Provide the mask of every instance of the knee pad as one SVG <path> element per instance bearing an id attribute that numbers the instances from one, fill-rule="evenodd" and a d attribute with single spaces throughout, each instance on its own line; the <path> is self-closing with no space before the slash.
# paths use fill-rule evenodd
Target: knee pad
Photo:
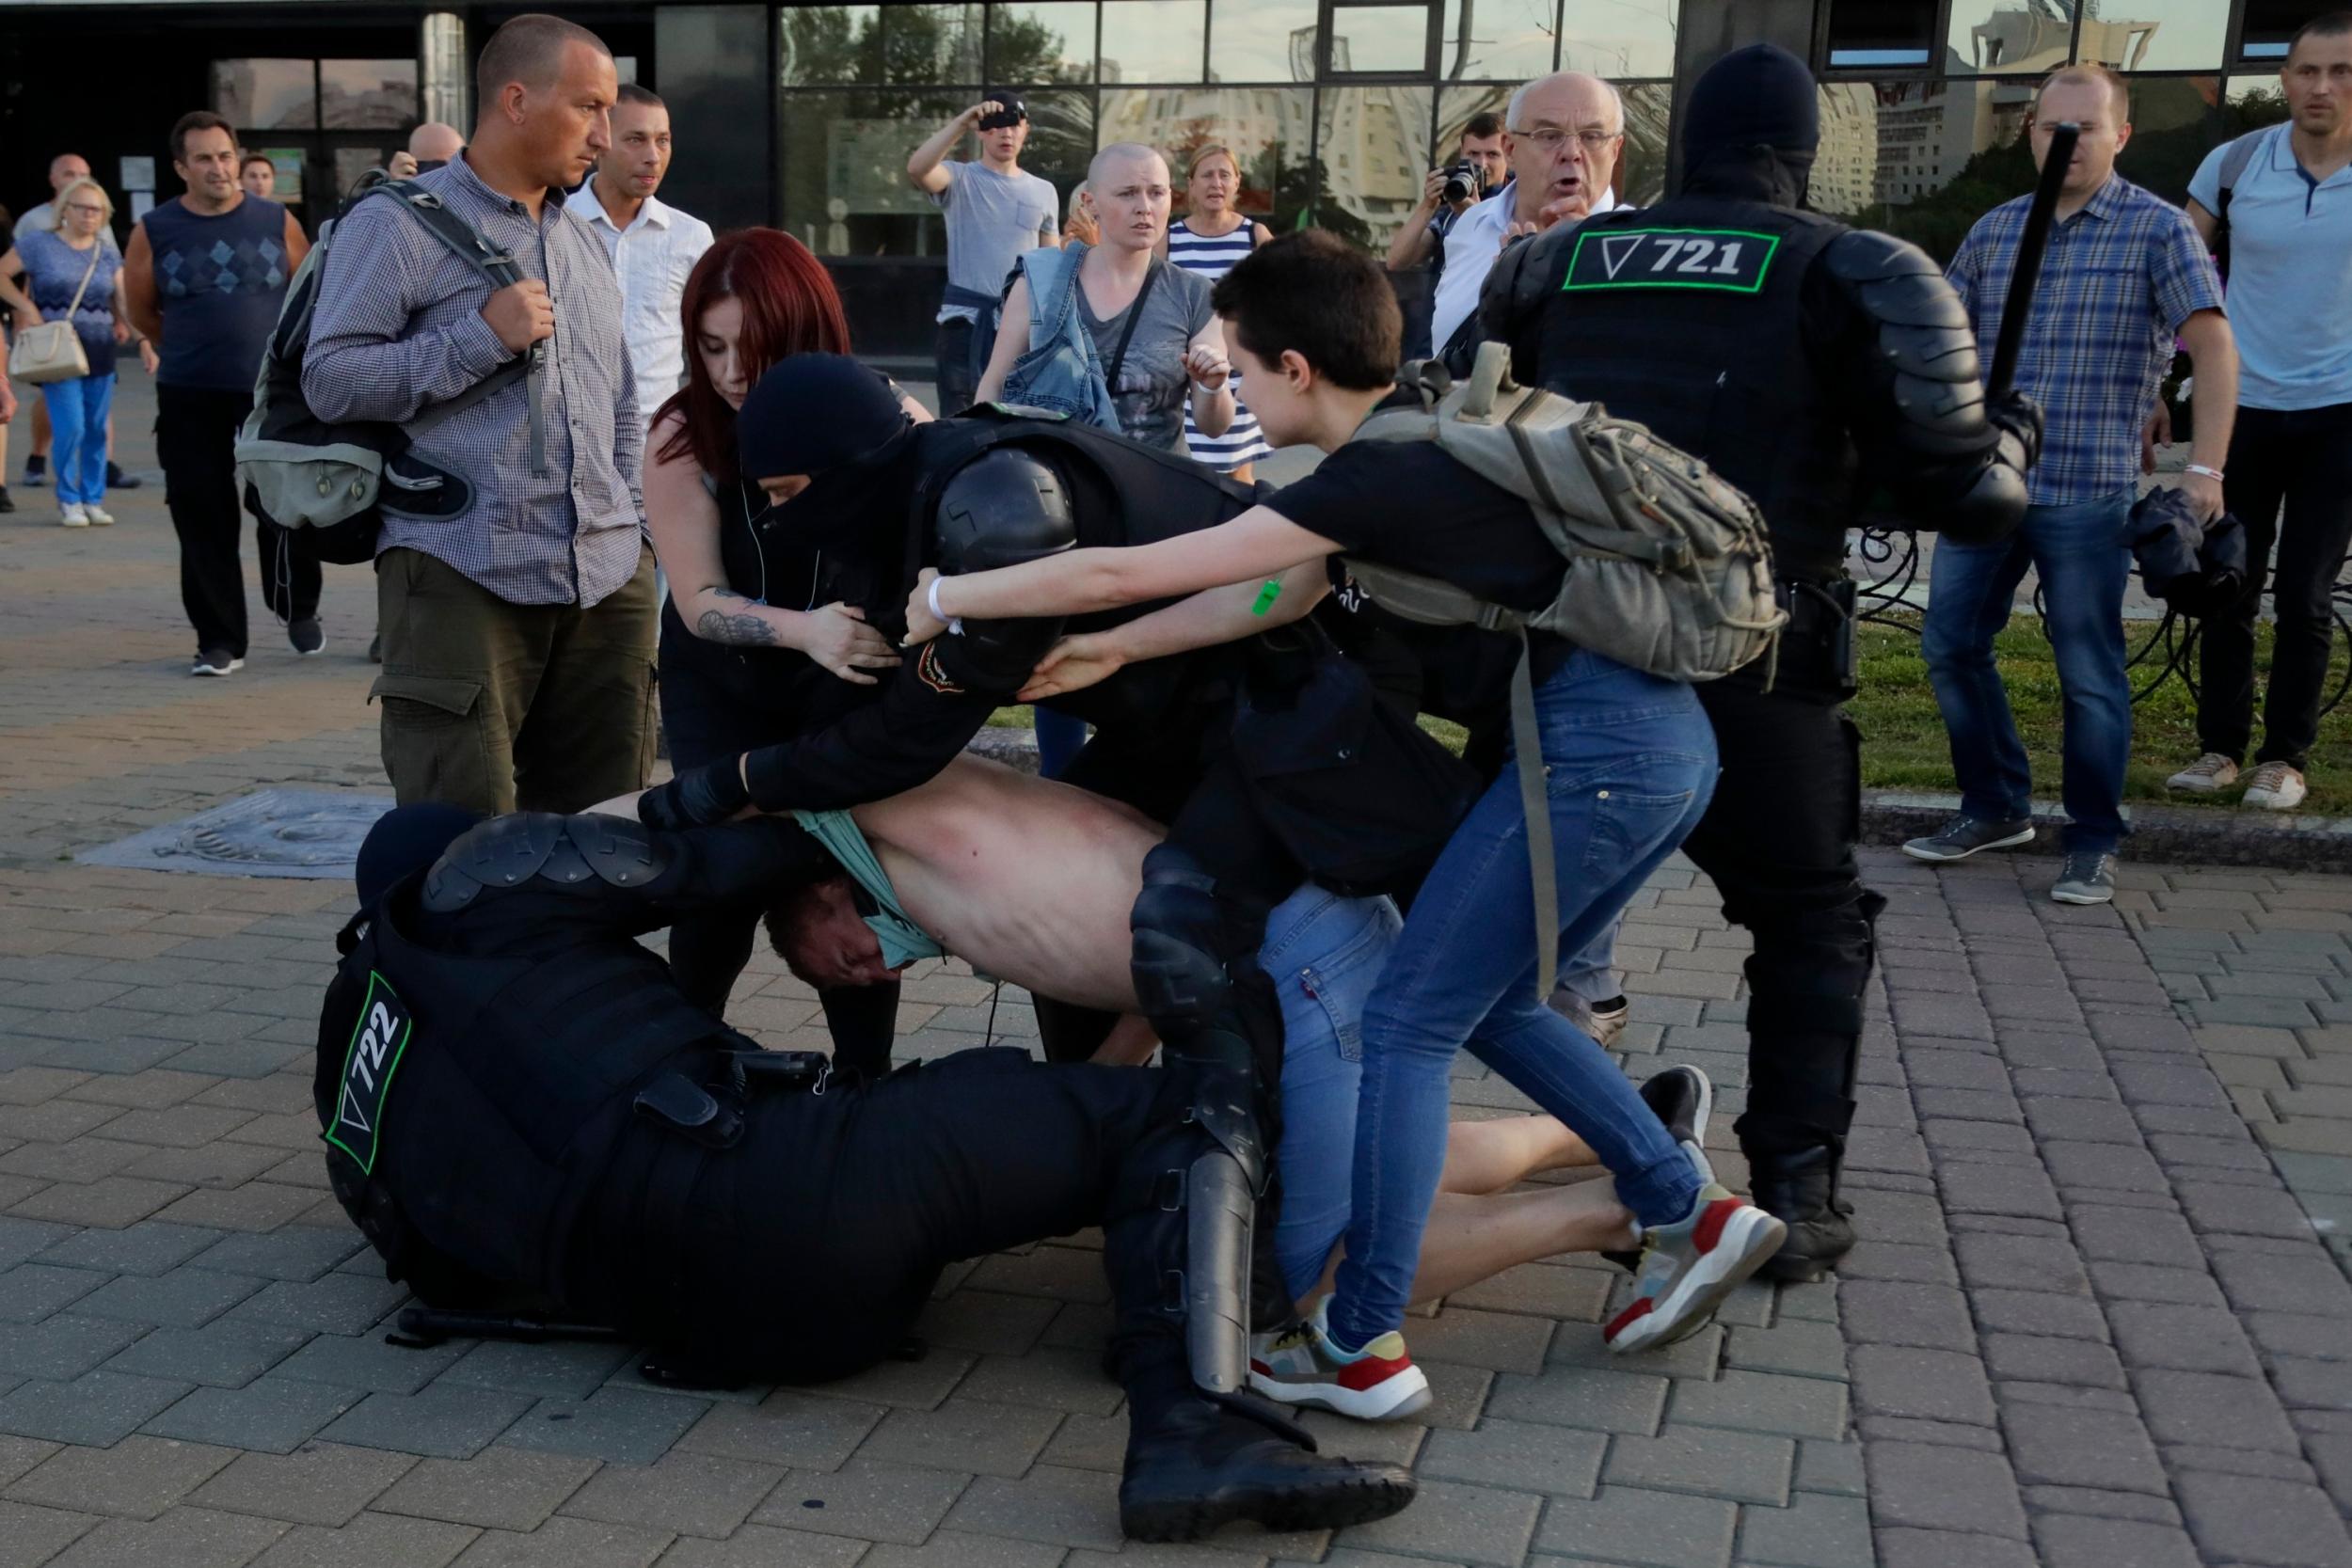
<path id="1" fill-rule="evenodd" d="M 1229 913 L 1215 895 L 1216 881 L 1189 852 L 1165 842 L 1146 854 L 1142 888 L 1130 918 L 1134 940 L 1133 973 L 1140 1005 L 1155 1025 L 1191 1035 L 1219 1018 L 1232 1006 L 1232 981 L 1228 967 L 1237 939 Z"/>

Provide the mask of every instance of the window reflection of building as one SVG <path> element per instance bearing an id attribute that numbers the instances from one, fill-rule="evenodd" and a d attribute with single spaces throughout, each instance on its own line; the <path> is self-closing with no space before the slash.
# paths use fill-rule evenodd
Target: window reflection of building
<path id="1" fill-rule="evenodd" d="M 1678 0 L 1427 0 L 1427 5 L 1344 6 L 1333 17 L 1327 49 L 1318 0 L 982 0 L 978 3 L 783 7 L 778 18 L 781 135 L 778 176 L 784 226 L 826 256 L 939 256 L 945 245 L 939 210 L 903 180 L 905 153 L 989 86 L 1021 89 L 1033 125 L 1023 165 L 1069 193 L 1096 146 L 1130 139 L 1164 148 L 1180 176 L 1188 152 L 1213 140 L 1234 148 L 1242 165 L 1241 208 L 1281 230 L 1310 217 L 1364 246 L 1381 247 L 1418 199 L 1424 172 L 1451 154 L 1462 122 L 1480 109 L 1501 113 L 1517 85 L 1564 65 L 1603 71 L 1628 98 L 1628 139 L 1618 189 L 1627 199 L 1652 200 L 1662 193 Z M 1423 75 L 1431 21 L 1440 26 L 1437 82 Z M 949 156 L 977 156 L 969 141 Z"/>

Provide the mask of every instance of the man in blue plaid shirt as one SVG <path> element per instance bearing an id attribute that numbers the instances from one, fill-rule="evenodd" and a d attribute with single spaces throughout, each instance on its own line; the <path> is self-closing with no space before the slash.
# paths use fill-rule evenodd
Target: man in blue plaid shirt
<path id="1" fill-rule="evenodd" d="M 2207 520 L 2222 513 L 2221 470 L 2236 405 L 2237 358 L 2213 262 L 2185 213 L 2115 174 L 2115 158 L 2130 136 L 2127 86 L 2105 66 L 2080 65 L 2052 72 L 2039 91 L 2030 133 L 2037 162 L 2047 155 L 2053 126 L 2072 120 L 2081 127 L 2018 362 L 2015 384 L 2046 410 L 2045 434 L 2023 527 L 2006 541 L 1987 546 L 1938 542 L 1922 643 L 1963 794 L 1962 809 L 1940 832 L 1904 846 L 1917 859 L 1944 862 L 2031 840 L 2029 768 L 1992 649 L 2028 566 L 2039 574 L 2063 696 L 2064 864 L 2051 893 L 2058 901 L 2091 905 L 2111 899 L 2133 718 L 2121 610 L 2131 564 L 2123 531 L 2149 449 L 2143 443 L 2176 341 L 2191 355 L 2196 374 L 2195 443 L 2183 487 Z M 1994 209 L 1974 225 L 1948 269 L 1989 365 L 2031 198 L 2023 197 Z"/>

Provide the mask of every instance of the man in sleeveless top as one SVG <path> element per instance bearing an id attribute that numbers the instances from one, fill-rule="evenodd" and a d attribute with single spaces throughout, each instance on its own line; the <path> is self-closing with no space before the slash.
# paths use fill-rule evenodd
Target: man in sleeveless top
<path id="1" fill-rule="evenodd" d="M 250 406 L 261 359 L 282 306 L 289 281 L 310 247 L 300 227 L 282 205 L 248 195 L 238 184 L 238 150 L 230 124 L 217 115 L 197 110 L 180 118 L 170 136 L 174 168 L 186 186 L 185 195 L 154 208 L 135 225 L 124 261 L 124 289 L 134 326 L 158 348 L 156 436 L 172 520 L 180 541 L 182 597 L 199 644 L 191 674 L 224 677 L 242 666 L 247 647 L 246 610 L 239 562 L 243 515 L 234 475 L 233 442 Z M 303 535 L 257 518 L 263 597 L 286 624 L 296 654 L 316 655 L 325 645 L 317 613 L 322 577 L 314 548 Z"/>

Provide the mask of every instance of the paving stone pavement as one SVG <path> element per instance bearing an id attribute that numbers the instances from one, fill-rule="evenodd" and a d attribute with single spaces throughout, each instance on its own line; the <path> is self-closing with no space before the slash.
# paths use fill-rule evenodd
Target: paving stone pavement
<path id="1" fill-rule="evenodd" d="M 1425 1490 L 1403 1516 L 1335 1536 L 1230 1532 L 1201 1548 L 1127 1546 L 1115 1529 L 1122 1407 L 1094 1365 L 1107 1318 L 1092 1237 L 1069 1238 L 951 1269 L 924 1320 L 930 1354 L 822 1388 L 683 1395 L 648 1384 L 618 1348 L 455 1343 L 420 1353 L 381 1342 L 401 1299 L 325 1190 L 306 1079 L 318 1000 L 349 887 L 94 869 L 59 857 L 270 783 L 380 787 L 363 660 L 367 577 L 330 572 L 328 655 L 296 661 L 256 604 L 256 653 L 230 681 L 188 680 L 169 529 L 151 488 L 120 498 L 119 528 L 66 534 L 28 506 L 0 526 L 0 1563 L 297 1564 L 1637 1564 L 1651 1568 L 2352 1562 L 2352 1311 L 2340 1224 L 2352 1189 L 2352 879 L 2132 869 L 2114 910 L 2065 911 L 2045 901 L 2049 863 L 2017 859 L 1932 870 L 1874 853 L 1868 874 L 1888 895 L 1851 1174 L 1863 1242 L 1836 1285 L 1740 1291 L 1708 1331 L 1657 1356 L 1608 1357 L 1597 1328 L 1622 1282 L 1588 1259 L 1535 1263 L 1458 1295 L 1407 1330 L 1439 1396 L 1422 1420 L 1372 1430 L 1312 1418 L 1326 1444 L 1412 1463 Z M 1635 1016 L 1623 1043 L 1629 1071 L 1693 1060 L 1720 1085 L 1714 1152 L 1729 1179 L 1744 1174 L 1727 1135 L 1744 1084 L 1740 934 L 1724 929 L 1704 883 L 1677 864 L 1645 889 L 1623 938 Z M 900 1023 L 911 1057 L 981 1043 L 992 990 L 954 966 L 927 965 L 910 980 Z M 771 1045 L 820 1045 L 813 997 L 764 957 L 746 976 L 732 1016 Z M 1511 1115 L 1525 1102 L 1472 1065 L 1456 1076 L 1457 1115 Z M 1030 1011 L 1011 993 L 994 1010 L 998 1038 L 1033 1037 Z M 145 424 L 134 386 L 122 430 Z"/>

